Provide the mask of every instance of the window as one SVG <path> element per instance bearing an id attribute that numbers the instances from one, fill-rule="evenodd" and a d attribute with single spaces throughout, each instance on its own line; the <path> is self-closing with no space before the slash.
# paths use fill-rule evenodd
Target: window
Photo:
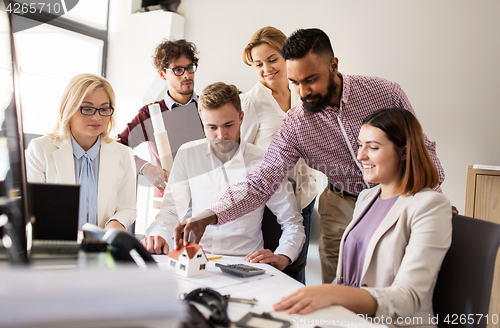
<path id="1" fill-rule="evenodd" d="M 205 264 L 201 264 L 200 267 L 199 271 L 200 270 L 205 270 L 205 266 L 207 266 Z"/>
<path id="2" fill-rule="evenodd" d="M 20 78 L 21 100 L 23 108 L 23 129 L 25 133 L 41 134 L 52 131 L 56 121 L 56 115 L 61 95 L 69 80 L 77 74 L 90 73 L 104 76 L 107 41 L 108 0 L 86 0 L 79 2 L 65 14 L 58 17 L 46 11 L 13 15 L 12 19 L 15 32 L 14 36 L 16 47 L 17 60 L 20 72 Z M 53 19 L 46 23 L 47 19 Z"/>
<path id="3" fill-rule="evenodd" d="M 186 266 L 182 264 L 180 265 L 180 269 L 185 271 L 186 270 Z"/>
<path id="4" fill-rule="evenodd" d="M 104 41 L 46 24 L 42 24 L 23 31 L 15 32 L 16 50 L 20 72 L 21 99 L 23 108 L 23 130 L 27 133 L 41 134 L 52 131 L 56 121 L 56 116 L 61 96 L 69 80 L 77 74 L 86 73 L 101 74 Z M 21 21 L 25 18 L 16 18 Z"/>
<path id="5" fill-rule="evenodd" d="M 199 254 L 198 253 L 197 258 L 201 258 L 202 256 L 203 255 Z"/>
<path id="6" fill-rule="evenodd" d="M 174 268 L 176 267 L 176 261 L 172 260 L 170 262 L 170 266 Z"/>

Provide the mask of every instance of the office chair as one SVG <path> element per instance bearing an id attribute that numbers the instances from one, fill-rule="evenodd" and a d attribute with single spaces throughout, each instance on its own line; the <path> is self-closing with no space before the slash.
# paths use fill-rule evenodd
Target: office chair
<path id="1" fill-rule="evenodd" d="M 264 248 L 271 250 L 273 253 L 278 246 L 280 237 L 282 233 L 281 226 L 277 221 L 276 217 L 268 207 L 266 206 L 264 211 L 261 230 L 262 229 L 264 244 Z M 306 265 L 306 260 L 300 257 L 282 271 L 297 281 L 299 271 Z"/>
<path id="2" fill-rule="evenodd" d="M 480 319 L 479 314 L 488 315 L 497 252 L 500 246 L 500 225 L 492 222 L 472 218 L 460 215 L 455 215 L 452 220 L 453 229 L 451 246 L 446 255 L 439 273 L 433 297 L 433 307 L 435 315 L 438 319 L 438 327 L 465 327 L 469 328 L 476 327 L 487 327 L 486 317 Z M 460 321 L 460 314 L 468 318 L 469 313 L 473 319 L 470 323 L 464 323 Z M 450 320 L 445 323 L 445 319 Z M 489 318 L 491 322 L 491 313 Z"/>

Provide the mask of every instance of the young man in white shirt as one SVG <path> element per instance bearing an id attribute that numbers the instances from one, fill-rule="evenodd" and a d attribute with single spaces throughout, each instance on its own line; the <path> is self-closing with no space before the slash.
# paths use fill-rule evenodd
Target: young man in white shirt
<path id="1" fill-rule="evenodd" d="M 240 128 L 244 114 L 241 110 L 240 100 L 236 86 L 218 82 L 206 87 L 200 96 L 198 107 L 206 138 L 186 143 L 178 151 L 164 196 L 160 212 L 147 231 L 148 236 L 141 241 L 149 252 L 159 254 L 167 254 L 174 248 L 173 231 L 178 221 L 185 216 L 191 200 L 193 215 L 202 212 L 210 205 L 216 202 L 229 186 L 244 179 L 248 172 L 262 161 L 265 151 L 240 139 Z M 281 270 L 297 259 L 305 239 L 302 217 L 298 211 L 296 200 L 290 183 L 285 179 L 282 183 L 268 187 L 278 190 L 266 204 L 276 216 L 283 232 L 278 246 L 274 253 L 267 249 L 263 249 L 261 225 L 264 209 L 264 205 L 234 221 L 223 225 L 208 226 L 200 242 L 207 253 L 227 255 L 244 256 L 247 261 L 254 263 L 269 263 Z M 246 195 L 240 195 L 234 199 L 235 203 Z"/>

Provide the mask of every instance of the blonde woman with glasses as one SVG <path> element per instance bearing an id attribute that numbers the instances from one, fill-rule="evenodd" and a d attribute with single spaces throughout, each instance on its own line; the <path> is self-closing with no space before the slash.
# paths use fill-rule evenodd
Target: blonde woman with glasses
<path id="1" fill-rule="evenodd" d="M 117 142 L 109 136 L 114 126 L 115 98 L 114 91 L 107 80 L 99 76 L 91 74 L 80 74 L 71 79 L 64 92 L 60 104 L 56 125 L 52 133 L 31 141 L 26 154 L 27 177 L 29 182 L 72 184 L 80 184 L 79 231 L 87 221 L 104 229 L 115 228 L 126 230 L 136 219 L 136 193 L 134 163 L 131 149 Z"/>

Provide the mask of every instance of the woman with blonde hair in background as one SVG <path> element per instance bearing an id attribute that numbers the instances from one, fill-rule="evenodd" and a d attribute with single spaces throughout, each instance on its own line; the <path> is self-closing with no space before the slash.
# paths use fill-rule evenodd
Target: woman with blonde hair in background
<path id="1" fill-rule="evenodd" d="M 87 221 L 104 229 L 114 228 L 125 230 L 133 223 L 136 217 L 136 193 L 134 163 L 131 149 L 117 142 L 109 136 L 114 126 L 115 98 L 114 91 L 107 80 L 99 76 L 91 74 L 80 74 L 71 79 L 63 93 L 55 127 L 52 133 L 33 140 L 29 144 L 26 155 L 27 176 L 29 182 L 72 184 L 80 184 L 79 231 Z"/>
<path id="2" fill-rule="evenodd" d="M 245 115 L 241 128 L 241 138 L 250 143 L 267 150 L 282 122 L 287 111 L 296 106 L 300 99 L 294 88 L 290 88 L 286 70 L 286 63 L 280 52 L 286 37 L 280 30 L 274 27 L 269 26 L 260 29 L 253 34 L 243 53 L 243 59 L 244 63 L 255 68 L 260 80 L 251 90 L 240 96 L 242 108 Z M 301 209 L 306 236 L 306 240 L 298 260 L 305 264 L 311 231 L 312 218 L 317 189 L 314 171 L 305 164 L 301 158 L 294 168 L 290 171 L 288 177 L 295 182 L 295 193 L 299 209 Z M 297 277 L 298 281 L 305 283 L 305 268 L 302 268 Z M 257 257 L 259 253 L 249 254 L 249 259 L 253 256 Z"/>
<path id="3" fill-rule="evenodd" d="M 431 189 L 439 184 L 438 171 L 427 150 L 420 124 L 410 111 L 398 108 L 377 110 L 364 119 L 358 138 L 358 159 L 363 167 L 364 180 L 378 185 L 359 194 L 354 211 L 353 218 L 342 236 L 336 278 L 333 283 L 301 288 L 274 305 L 275 311 L 289 309 L 289 313 L 305 314 L 332 305 L 340 305 L 359 314 L 378 317 L 378 322 L 388 325 L 411 322 L 414 327 L 437 327 L 431 320 L 434 316 L 432 308 L 433 293 L 442 262 L 451 243 L 452 219 L 451 205 L 447 197 Z"/>

